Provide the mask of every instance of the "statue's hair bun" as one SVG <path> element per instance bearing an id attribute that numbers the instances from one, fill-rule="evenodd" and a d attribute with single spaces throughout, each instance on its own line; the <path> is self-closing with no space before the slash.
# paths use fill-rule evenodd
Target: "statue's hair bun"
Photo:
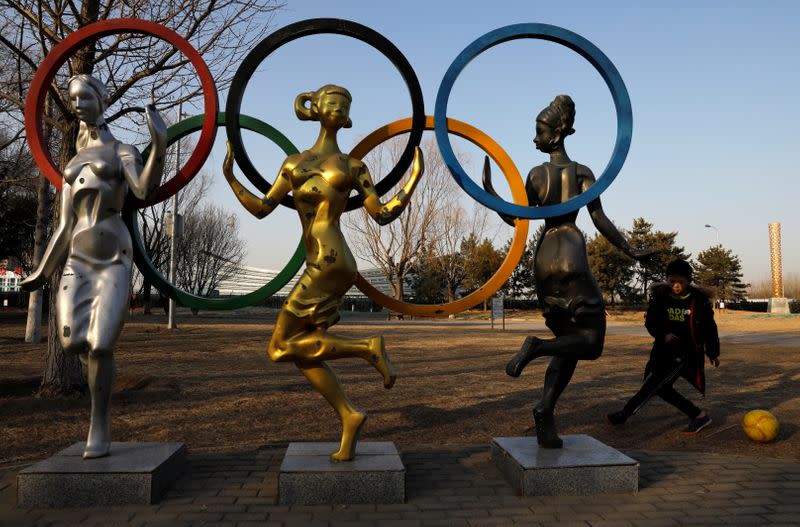
<path id="1" fill-rule="evenodd" d="M 562 136 L 570 135 L 575 132 L 573 127 L 575 116 L 575 106 L 573 101 L 569 95 L 557 95 L 553 101 L 540 113 L 537 119 L 546 122 L 561 132 Z"/>

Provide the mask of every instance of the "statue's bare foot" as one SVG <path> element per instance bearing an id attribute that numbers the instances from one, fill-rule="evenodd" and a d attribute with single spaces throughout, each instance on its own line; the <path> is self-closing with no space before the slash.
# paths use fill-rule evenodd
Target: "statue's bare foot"
<path id="1" fill-rule="evenodd" d="M 356 411 L 343 418 L 343 432 L 340 447 L 338 451 L 330 455 L 331 461 L 338 462 L 351 461 L 354 456 L 356 447 L 361 430 L 367 418 L 366 414 Z"/>
<path id="2" fill-rule="evenodd" d="M 520 350 L 508 363 L 506 367 L 506 373 L 510 376 L 515 377 L 519 377 L 526 365 L 534 359 L 538 357 L 537 350 L 544 341 L 534 336 L 527 336 Z"/>
<path id="3" fill-rule="evenodd" d="M 99 425 L 91 424 L 85 449 L 82 457 L 85 459 L 97 458 L 107 456 L 110 451 L 110 426 Z"/>
<path id="4" fill-rule="evenodd" d="M 385 388 L 389 389 L 394 385 L 397 375 L 394 367 L 386 353 L 384 339 L 381 335 L 371 339 L 370 361 L 376 369 L 383 376 Z"/>
<path id="5" fill-rule="evenodd" d="M 533 413 L 536 426 L 537 441 L 540 446 L 544 448 L 555 449 L 563 447 L 563 440 L 558 436 L 555 425 L 554 417 L 553 413 L 540 410 L 536 408 Z"/>

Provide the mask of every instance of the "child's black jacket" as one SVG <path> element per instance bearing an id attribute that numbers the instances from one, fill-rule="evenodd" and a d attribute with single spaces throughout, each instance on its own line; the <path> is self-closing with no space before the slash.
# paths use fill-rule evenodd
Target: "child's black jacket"
<path id="1" fill-rule="evenodd" d="M 666 283 L 656 283 L 650 289 L 650 300 L 644 325 L 655 340 L 651 352 L 650 359 L 645 370 L 645 377 L 653 370 L 669 362 L 676 352 L 682 354 L 685 361 L 681 374 L 686 380 L 702 393 L 705 393 L 704 354 L 711 358 L 716 358 L 721 354 L 717 327 L 713 317 L 713 306 L 709 293 L 690 284 L 691 304 L 690 324 L 692 343 L 682 343 L 677 350 L 675 344 L 667 344 L 663 341 L 667 333 L 667 312 L 666 303 L 671 291 L 670 285 Z"/>

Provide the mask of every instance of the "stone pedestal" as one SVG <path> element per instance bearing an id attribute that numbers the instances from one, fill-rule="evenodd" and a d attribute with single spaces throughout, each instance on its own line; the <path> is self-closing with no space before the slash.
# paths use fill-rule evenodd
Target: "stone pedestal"
<path id="1" fill-rule="evenodd" d="M 504 437 L 494 438 L 491 447 L 491 458 L 518 494 L 525 496 L 589 495 L 611 493 L 638 493 L 639 463 L 633 459 L 587 435 L 563 435 L 564 447 L 560 449 L 540 449 L 535 437 Z"/>
<path id="2" fill-rule="evenodd" d="M 289 445 L 280 469 L 279 478 L 279 502 L 284 505 L 349 504 L 384 504 L 403 503 L 405 499 L 405 468 L 393 442 L 358 442 L 354 460 L 347 462 L 334 462 L 329 459 L 330 454 L 338 449 L 338 443 L 328 442 L 302 443 L 294 442 Z"/>
<path id="3" fill-rule="evenodd" d="M 167 489 L 186 469 L 186 450 L 183 443 L 138 443 L 112 442 L 109 456 L 86 460 L 81 457 L 85 447 L 85 442 L 78 442 L 50 458 L 25 469 L 18 474 L 18 507 L 83 507 L 155 503 Z"/>
<path id="4" fill-rule="evenodd" d="M 789 301 L 787 298 L 770 298 L 768 301 L 768 313 L 773 314 L 790 314 L 790 310 Z"/>

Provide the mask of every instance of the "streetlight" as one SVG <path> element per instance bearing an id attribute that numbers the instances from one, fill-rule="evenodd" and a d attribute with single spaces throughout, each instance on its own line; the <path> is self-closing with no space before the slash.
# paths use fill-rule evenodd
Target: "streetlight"
<path id="1" fill-rule="evenodd" d="M 169 281 L 174 284 L 176 281 L 176 238 L 182 234 L 183 226 L 183 218 L 178 212 L 178 197 L 176 192 L 172 198 L 172 212 L 170 218 L 168 218 L 168 233 L 170 237 L 169 268 Z M 176 305 L 175 301 L 171 298 L 168 299 L 168 329 L 176 329 L 175 317 Z M 179 140 L 177 145 L 175 169 L 177 173 L 180 169 L 181 145 Z M 177 121 L 180 122 L 182 118 L 182 101 L 178 109 Z"/>
<path id="2" fill-rule="evenodd" d="M 707 228 L 710 228 L 715 230 L 717 243 L 719 246 L 719 231 L 715 226 L 708 224 L 703 225 Z"/>
<path id="3" fill-rule="evenodd" d="M 724 293 L 724 281 L 720 278 L 718 285 L 718 293 L 719 297 L 717 307 L 721 310 L 724 306 L 724 301 L 722 297 Z M 708 224 L 703 225 L 707 228 L 715 229 L 714 230 L 716 234 L 717 244 L 719 247 L 719 230 L 715 226 Z"/>

